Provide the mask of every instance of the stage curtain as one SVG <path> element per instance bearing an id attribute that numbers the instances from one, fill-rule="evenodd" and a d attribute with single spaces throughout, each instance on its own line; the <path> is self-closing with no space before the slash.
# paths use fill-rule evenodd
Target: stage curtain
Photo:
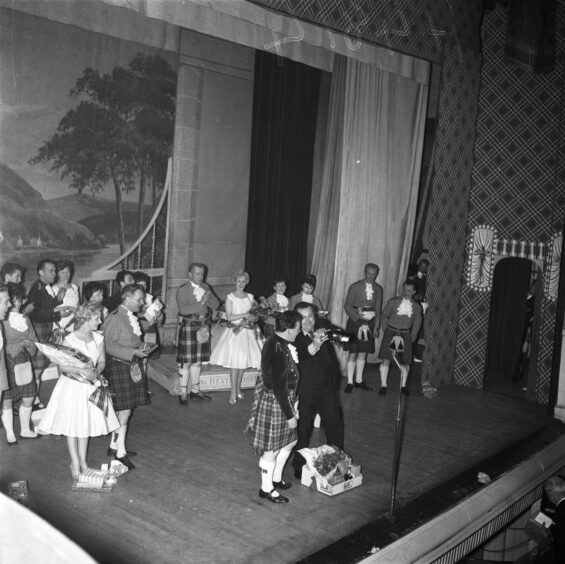
<path id="1" fill-rule="evenodd" d="M 290 292 L 297 291 L 300 281 L 306 270 L 307 244 L 316 120 L 321 71 L 268 53 L 256 51 L 249 200 L 246 245 L 246 269 L 251 275 L 250 291 L 259 296 L 272 294 L 272 280 L 275 275 L 285 275 L 290 281 Z"/>
<path id="2" fill-rule="evenodd" d="M 326 156 L 327 177 L 331 179 L 339 171 L 340 184 L 329 182 L 322 188 L 328 192 L 322 196 L 329 200 L 328 210 L 320 208 L 320 214 L 329 214 L 325 230 L 321 224 L 317 234 L 317 253 L 314 258 L 321 298 L 330 304 L 331 321 L 344 327 L 346 319 L 343 304 L 349 285 L 363 276 L 363 267 L 366 262 L 376 262 L 380 267 L 379 283 L 384 286 L 385 300 L 397 295 L 408 267 L 417 202 L 427 98 L 427 85 L 351 59 L 347 59 L 343 110 L 336 98 L 329 112 L 338 114 L 329 119 L 340 121 L 339 113 L 343 111 L 343 129 L 340 166 L 333 162 L 334 156 Z M 336 240 L 334 254 L 322 240 Z M 336 141 L 336 159 L 339 145 Z"/>
<path id="3" fill-rule="evenodd" d="M 527 259 L 511 257 L 499 261 L 495 268 L 491 298 L 487 347 L 487 360 L 485 384 L 510 383 L 515 375 L 519 360 L 523 338 L 524 326 L 526 319 L 526 303 L 530 282 L 532 262 Z"/>
<path id="4" fill-rule="evenodd" d="M 325 306 L 330 303 L 330 296 L 332 296 L 335 271 L 335 263 L 334 258 L 336 254 L 339 221 L 341 186 L 341 178 L 345 93 L 347 61 L 345 57 L 335 56 L 330 95 L 329 110 L 322 176 L 322 188 L 320 196 L 311 271 L 317 275 L 317 281 L 316 294 Z"/>

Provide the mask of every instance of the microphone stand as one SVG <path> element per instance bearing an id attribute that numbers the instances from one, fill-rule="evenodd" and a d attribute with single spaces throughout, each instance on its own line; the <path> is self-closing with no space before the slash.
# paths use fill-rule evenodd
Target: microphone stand
<path id="1" fill-rule="evenodd" d="M 392 521 L 394 505 L 395 501 L 400 450 L 401 436 L 401 411 L 402 399 L 401 386 L 399 386 L 397 412 L 395 428 L 395 438 L 393 458 L 393 464 L 389 514 L 389 520 Z M 402 378 L 402 373 L 401 366 L 397 358 L 397 350 L 393 348 L 392 353 L 393 358 L 401 373 Z"/>

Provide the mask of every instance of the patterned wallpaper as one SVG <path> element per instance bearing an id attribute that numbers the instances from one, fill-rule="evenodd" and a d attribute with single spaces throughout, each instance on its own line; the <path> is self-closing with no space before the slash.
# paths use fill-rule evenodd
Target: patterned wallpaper
<path id="1" fill-rule="evenodd" d="M 564 5 L 558 4 L 557 65 L 551 73 L 533 74 L 504 62 L 504 47 L 507 10 L 499 4 L 495 10 L 486 12 L 483 24 L 483 58 L 472 182 L 469 207 L 468 232 L 483 223 L 495 228 L 497 238 L 514 241 L 516 247 L 546 249 L 544 278 L 548 278 L 551 243 L 553 235 L 563 228 L 565 190 L 562 140 L 565 133 L 563 99 L 564 95 L 565 15 Z M 475 386 L 482 386 L 491 292 L 480 294 L 465 286 L 462 292 L 455 369 L 455 382 Z M 547 404 L 552 360 L 556 303 L 545 292 L 542 304 L 536 387 L 537 401 Z"/>

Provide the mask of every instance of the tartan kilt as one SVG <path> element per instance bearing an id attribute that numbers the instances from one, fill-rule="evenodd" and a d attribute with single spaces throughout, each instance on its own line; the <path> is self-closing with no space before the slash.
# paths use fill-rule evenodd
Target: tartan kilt
<path id="1" fill-rule="evenodd" d="M 297 429 L 290 429 L 286 417 L 272 391 L 264 386 L 262 378 L 259 374 L 256 384 L 249 422 L 244 432 L 250 439 L 251 445 L 257 455 L 261 456 L 264 451 L 276 451 L 297 440 Z M 296 398 L 296 390 L 289 389 L 289 400 L 292 406 Z"/>
<path id="2" fill-rule="evenodd" d="M 15 402 L 22 398 L 34 398 L 37 394 L 37 389 L 35 377 L 33 377 L 31 383 L 21 386 L 17 385 L 15 381 L 14 367 L 17 364 L 31 360 L 29 356 L 25 353 L 20 353 L 14 360 L 8 355 L 6 355 L 7 376 L 8 376 L 9 389 L 3 392 L 2 396 L 2 400 L 11 400 Z"/>
<path id="3" fill-rule="evenodd" d="M 394 336 L 399 336 L 403 339 L 404 351 L 396 355 L 400 364 L 411 364 L 413 355 L 412 350 L 413 346 L 412 341 L 411 332 L 400 331 L 387 327 L 384 333 L 379 352 L 379 359 L 392 361 L 393 359 L 392 353 L 390 348 L 390 344 Z"/>
<path id="4" fill-rule="evenodd" d="M 190 320 L 182 319 L 179 325 L 177 344 L 177 353 L 176 362 L 179 364 L 191 364 L 197 362 L 207 362 L 210 360 L 211 348 L 211 339 L 203 343 L 198 342 L 196 336 L 197 331 L 203 326 L 211 327 L 208 321 L 202 322 Z"/>
<path id="5" fill-rule="evenodd" d="M 53 322 L 43 323 L 36 322 L 32 324 L 36 333 L 39 343 L 49 343 L 53 328 Z M 37 378 L 50 364 L 50 360 L 38 350 L 32 359 L 32 364 Z"/>
<path id="6" fill-rule="evenodd" d="M 368 324 L 370 332 L 370 337 L 368 341 L 360 341 L 356 340 L 350 343 L 343 343 L 343 349 L 350 352 L 355 353 L 357 352 L 373 354 L 375 351 L 375 342 L 374 333 L 375 321 L 371 320 Z M 346 326 L 346 332 L 352 334 L 357 338 L 358 333 L 360 326 L 362 325 L 348 318 Z"/>
<path id="7" fill-rule="evenodd" d="M 146 380 L 145 376 L 138 384 L 133 381 L 130 374 L 130 363 L 118 360 L 111 356 L 107 356 L 106 368 L 104 374 L 108 382 L 110 390 L 114 394 L 113 399 L 113 408 L 117 411 L 129 410 L 141 405 L 146 405 L 150 403 L 149 397 L 147 391 Z"/>

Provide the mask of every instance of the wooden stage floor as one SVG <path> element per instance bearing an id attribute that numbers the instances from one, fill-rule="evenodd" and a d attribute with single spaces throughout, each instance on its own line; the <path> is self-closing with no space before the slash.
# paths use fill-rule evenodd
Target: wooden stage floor
<path id="1" fill-rule="evenodd" d="M 293 483 L 287 505 L 276 505 L 258 498 L 259 480 L 258 462 L 242 433 L 251 403 L 251 391 L 235 406 L 228 405 L 229 392 L 214 392 L 212 402 L 193 400 L 184 408 L 161 387 L 152 382 L 152 405 L 137 409 L 130 424 L 127 447 L 140 453 L 134 459 L 137 468 L 121 477 L 112 493 L 81 493 L 72 491 L 65 439 L 51 436 L 35 441 L 20 441 L 18 448 L 7 447 L 3 430 L 0 434 L 0 489 L 6 494 L 9 480 L 28 480 L 32 499 L 32 509 L 103 563 L 292 563 L 304 558 L 388 512 L 396 411 L 397 373 L 391 373 L 388 396 L 357 390 L 342 397 L 346 428 L 346 450 L 363 469 L 363 486 L 331 498 L 298 484 L 288 464 L 284 479 Z M 446 386 L 431 400 L 414 391 L 405 404 L 403 436 L 396 501 L 401 505 L 539 430 L 551 421 L 545 410 L 522 400 L 455 386 Z M 88 460 L 93 468 L 106 461 L 107 437 L 91 439 Z M 376 365 L 368 365 L 366 381 L 377 389 L 378 383 Z M 323 444 L 323 431 L 314 431 L 314 444 Z M 46 382 L 43 393 L 50 389 Z"/>

